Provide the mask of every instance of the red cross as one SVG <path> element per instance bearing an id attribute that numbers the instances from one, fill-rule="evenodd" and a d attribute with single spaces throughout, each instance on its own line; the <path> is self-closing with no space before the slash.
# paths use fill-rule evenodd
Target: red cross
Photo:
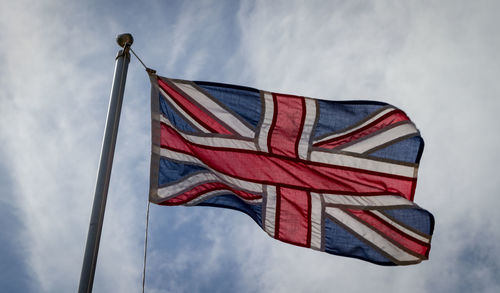
<path id="1" fill-rule="evenodd" d="M 173 128 L 165 124 L 161 124 L 161 147 L 195 157 L 211 169 L 238 179 L 265 185 L 275 185 L 277 194 L 275 238 L 301 246 L 310 246 L 310 227 L 311 205 L 310 192 L 319 192 L 350 195 L 371 195 L 396 194 L 411 200 L 416 180 L 412 178 L 347 167 L 314 162 L 298 158 L 298 144 L 303 131 L 306 112 L 304 98 L 296 96 L 273 94 L 274 111 L 273 120 L 268 135 L 268 152 L 222 147 L 215 147 L 191 142 L 185 139 Z M 228 134 L 229 130 L 212 115 L 206 113 L 182 93 L 175 90 L 173 86 L 159 80 L 160 87 L 184 110 L 213 133 Z M 173 199 L 172 203 L 179 200 Z"/>

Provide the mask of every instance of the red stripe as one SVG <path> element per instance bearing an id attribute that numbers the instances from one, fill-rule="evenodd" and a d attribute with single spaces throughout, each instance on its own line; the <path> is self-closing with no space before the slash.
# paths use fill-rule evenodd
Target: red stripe
<path id="1" fill-rule="evenodd" d="M 408 235 L 384 221 L 369 211 L 349 209 L 349 211 L 358 218 L 362 220 L 369 225 L 377 230 L 391 240 L 400 244 L 400 245 L 413 252 L 423 256 L 428 257 L 430 249 L 430 245 L 426 243 L 420 241 Z"/>
<path id="2" fill-rule="evenodd" d="M 314 144 L 314 146 L 330 149 L 334 148 L 358 139 L 375 132 L 387 126 L 401 121 L 405 121 L 409 119 L 403 111 L 399 110 L 394 110 L 380 117 L 379 118 L 363 127 L 352 132 L 347 133 L 344 135 L 320 142 Z"/>
<path id="3" fill-rule="evenodd" d="M 234 134 L 228 130 L 210 115 L 191 101 L 175 90 L 165 82 L 158 78 L 158 83 L 161 88 L 173 99 L 178 106 L 182 108 L 185 112 L 189 114 L 191 118 L 195 120 L 204 127 L 208 130 L 215 133 L 224 134 Z"/>
<path id="4" fill-rule="evenodd" d="M 239 190 L 234 189 L 225 184 L 218 182 L 209 182 L 211 183 L 206 183 L 198 185 L 191 189 L 175 197 L 160 203 L 162 205 L 172 206 L 177 205 L 181 205 L 186 203 L 202 195 L 212 191 L 221 190 L 228 190 L 236 194 L 242 198 L 249 200 L 253 200 L 263 198 L 260 196 L 256 195 Z"/>
<path id="5" fill-rule="evenodd" d="M 304 98 L 289 95 L 273 94 L 274 108 L 274 112 L 273 123 L 269 133 L 269 149 L 271 153 L 288 156 L 295 157 L 297 156 L 297 146 L 303 126 L 305 115 Z"/>
<path id="6" fill-rule="evenodd" d="M 359 169 L 314 162 L 262 152 L 229 148 L 211 147 L 192 143 L 184 139 L 172 128 L 161 123 L 161 146 L 165 148 L 194 156 L 211 168 L 224 174 L 240 179 L 261 184 L 281 185 L 287 187 L 316 192 L 326 192 L 350 195 L 375 195 L 388 194 L 401 195 L 408 199 L 412 197 L 412 190 L 414 178 L 405 177 Z"/>
<path id="7" fill-rule="evenodd" d="M 277 196 L 280 202 L 279 215 L 277 219 L 279 224 L 276 226 L 277 232 L 277 239 L 287 242 L 302 246 L 310 246 L 309 215 L 310 215 L 309 192 L 281 187 L 277 189 Z"/>

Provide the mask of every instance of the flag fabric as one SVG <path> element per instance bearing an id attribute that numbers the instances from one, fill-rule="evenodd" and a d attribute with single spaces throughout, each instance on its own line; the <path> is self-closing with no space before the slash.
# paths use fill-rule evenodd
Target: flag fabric
<path id="1" fill-rule="evenodd" d="M 418 263 L 428 258 L 434 223 L 434 216 L 413 202 L 417 179 L 418 166 L 424 144 L 419 131 L 404 112 L 386 103 L 371 101 L 331 101 L 262 91 L 251 88 L 217 83 L 170 79 L 151 74 L 152 142 L 150 201 L 160 205 L 212 206 L 233 209 L 246 213 L 270 236 L 281 241 L 337 255 L 352 257 L 383 265 L 404 265 Z"/>

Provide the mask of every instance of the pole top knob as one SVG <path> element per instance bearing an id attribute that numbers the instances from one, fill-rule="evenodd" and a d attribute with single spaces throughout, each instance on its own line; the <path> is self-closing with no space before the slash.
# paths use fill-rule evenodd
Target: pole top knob
<path id="1" fill-rule="evenodd" d="M 131 34 L 129 33 L 125 33 L 117 36 L 116 40 L 118 45 L 123 48 L 128 44 L 129 46 L 132 45 L 133 41 L 133 38 Z"/>

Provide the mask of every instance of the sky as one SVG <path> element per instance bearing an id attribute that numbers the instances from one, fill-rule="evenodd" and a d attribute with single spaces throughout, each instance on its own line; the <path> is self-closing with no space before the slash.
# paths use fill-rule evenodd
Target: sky
<path id="1" fill-rule="evenodd" d="M 335 100 L 369 99 L 387 102 L 403 109 L 418 126 L 426 143 L 420 166 L 415 202 L 435 215 L 436 223 L 429 260 L 413 266 L 384 267 L 353 259 L 331 255 L 282 243 L 267 236 L 248 216 L 234 211 L 204 207 L 151 207 L 146 285 L 146 292 L 451 292 L 500 292 L 500 179 L 498 174 L 500 133 L 497 113 L 500 109 L 500 22 L 498 1 L 298 1 L 48 1 L 0 1 L 0 292 L 76 292 L 83 258 L 116 53 L 115 35 L 129 31 L 136 38 L 132 48 L 149 67 L 168 77 L 238 84 L 271 91 Z M 129 68 L 93 292 L 141 292 L 144 236 L 149 179 L 150 133 L 150 83 L 138 60 L 132 57 Z"/>

